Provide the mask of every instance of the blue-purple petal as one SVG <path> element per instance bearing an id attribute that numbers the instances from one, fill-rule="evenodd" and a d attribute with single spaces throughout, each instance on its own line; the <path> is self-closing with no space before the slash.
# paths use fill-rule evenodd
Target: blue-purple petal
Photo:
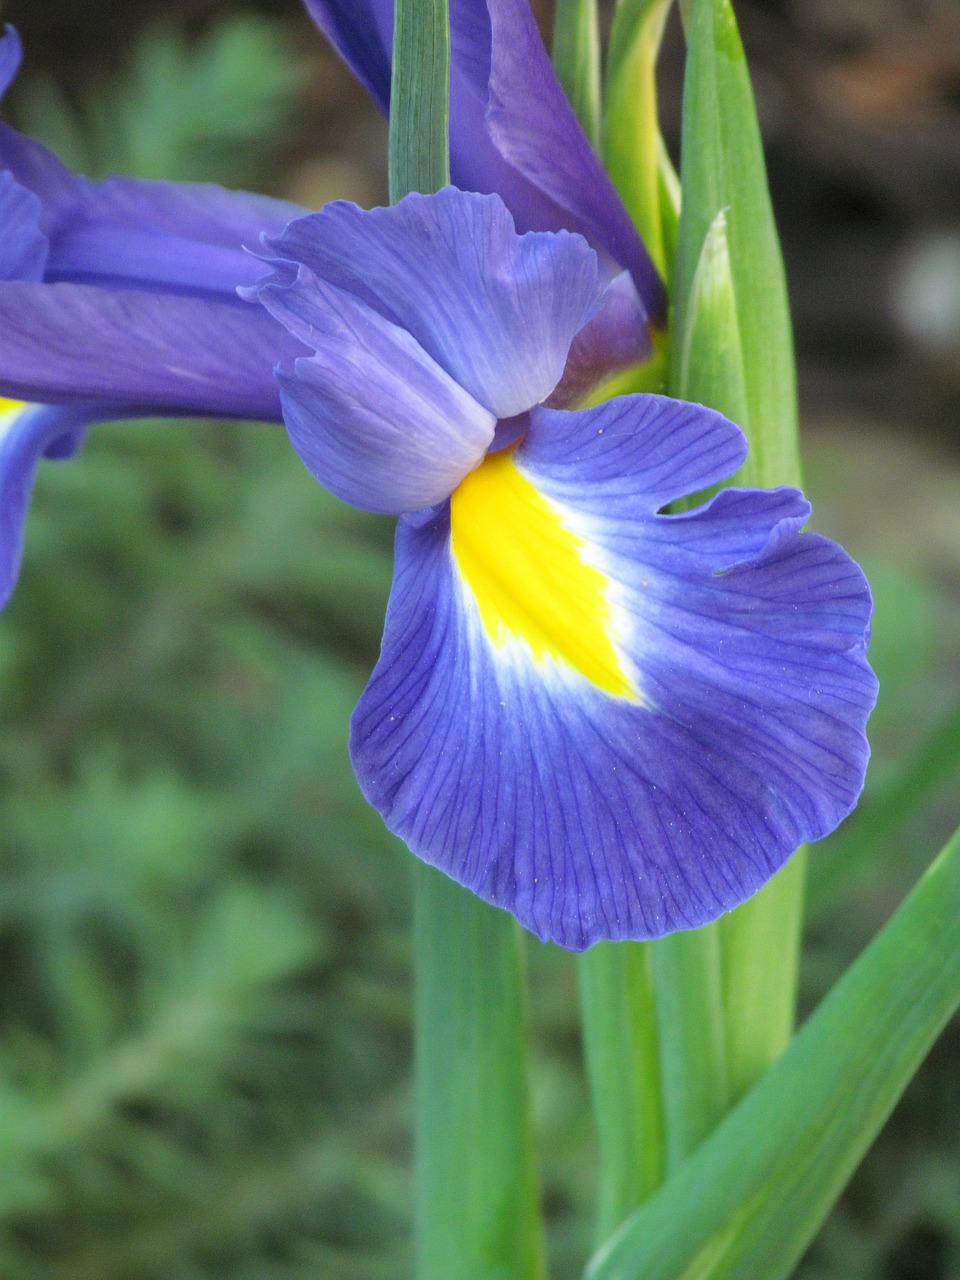
<path id="1" fill-rule="evenodd" d="M 14 78 L 19 67 L 22 56 L 22 45 L 17 31 L 11 25 L 6 25 L 0 35 L 0 99 Z"/>
<path id="2" fill-rule="evenodd" d="M 616 191 L 582 129 L 556 77 L 526 0 L 451 0 L 450 152 L 452 181 L 463 190 L 499 194 L 513 215 L 519 231 L 572 230 L 580 233 L 609 260 L 611 274 L 625 267 L 633 276 L 645 312 L 654 324 L 664 322 L 666 301 L 664 286 Z M 309 11 L 385 112 L 389 104 L 389 68 L 392 39 L 392 6 L 388 0 L 306 0 Z"/>
<path id="3" fill-rule="evenodd" d="M 85 284 L 0 283 L 0 394 L 15 399 L 42 403 L 117 406 L 117 416 L 140 413 L 207 415 L 280 420 L 279 391 L 272 370 L 280 360 L 301 354 L 304 348 L 260 308 L 236 301 L 127 290 L 111 291 Z"/>
<path id="4" fill-rule="evenodd" d="M 31 192 L 20 186 L 9 172 L 0 170 L 0 281 L 13 279 L 38 280 L 43 278 L 48 252 L 47 238 L 40 229 L 39 222 L 42 207 L 38 198 Z"/>
<path id="5" fill-rule="evenodd" d="M 393 0 L 306 0 L 306 6 L 316 24 L 351 68 L 385 114 L 389 110 L 393 16 Z"/>
<path id="6" fill-rule="evenodd" d="M 296 360 L 292 370 L 278 370 L 284 418 L 294 447 L 319 482 L 346 501 L 368 510 L 394 514 L 421 509 L 443 500 L 483 458 L 493 438 L 496 419 L 431 358 L 406 330 L 397 326 L 347 292 L 318 279 L 303 266 L 290 284 L 266 286 L 258 294 L 265 307 L 296 336 L 315 349 L 313 356 Z"/>
<path id="7" fill-rule="evenodd" d="M 595 254 L 581 238 L 569 234 L 517 236 L 512 218 L 498 197 L 470 195 L 449 187 L 431 196 L 410 195 L 395 206 L 366 211 L 346 202 L 334 202 L 322 211 L 291 223 L 282 237 L 267 244 L 275 258 L 305 265 L 317 280 L 323 280 L 409 332 L 432 359 L 497 418 L 513 416 L 545 398 L 559 382 L 573 337 L 595 311 L 602 293 Z M 281 287 L 304 289 L 307 283 L 289 285 L 281 271 Z"/>
<path id="8" fill-rule="evenodd" d="M 22 554 L 23 532 L 37 465 L 41 457 L 67 458 L 73 455 L 81 445 L 88 424 L 110 414 L 99 408 L 79 409 L 36 405 L 5 405 L 0 400 L 0 608 L 7 603 L 16 581 Z"/>
<path id="9" fill-rule="evenodd" d="M 857 566 L 833 542 L 798 532 L 809 508 L 797 491 L 729 491 L 698 510 L 677 516 L 657 514 L 659 505 L 682 487 L 667 479 L 667 453 L 674 447 L 690 489 L 717 475 L 726 433 L 728 471 L 739 460 L 739 431 L 706 410 L 637 399 L 629 406 L 637 419 L 634 444 L 615 406 L 605 416 L 535 410 L 514 462 L 590 548 L 591 560 L 613 584 L 622 657 L 632 676 L 637 699 L 611 696 L 574 671 L 541 664 L 526 650 L 493 644 L 451 550 L 447 507 L 400 520 L 396 570 L 380 661 L 354 715 L 352 757 L 365 794 L 414 851 L 493 903 L 508 908 L 536 934 L 577 950 L 601 938 L 644 938 L 705 923 L 749 897 L 803 842 L 824 836 L 849 812 L 860 792 L 868 751 L 863 729 L 877 690 L 865 656 L 871 606 L 868 588 Z"/>

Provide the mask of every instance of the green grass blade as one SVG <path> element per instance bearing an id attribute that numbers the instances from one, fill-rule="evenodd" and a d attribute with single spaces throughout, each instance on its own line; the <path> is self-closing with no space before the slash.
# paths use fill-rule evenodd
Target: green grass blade
<path id="1" fill-rule="evenodd" d="M 492 908 L 431 867 L 418 863 L 415 930 L 415 1131 L 416 1153 L 415 1228 L 417 1280 L 537 1280 L 543 1272 L 541 1233 L 527 1087 L 527 1047 L 524 970 L 519 927 L 509 914 Z M 412 190 L 435 191 L 448 181 L 449 26 L 446 0 L 396 0 L 389 161 L 391 198 L 395 201 Z"/>
<path id="2" fill-rule="evenodd" d="M 670 383 L 672 394 L 686 395 L 733 415 L 748 435 L 750 453 L 735 482 L 765 487 L 800 483 L 794 358 L 784 270 L 768 189 L 761 140 L 745 57 L 729 0 L 696 0 L 688 24 L 689 47 L 684 93 L 682 148 L 683 193 L 675 281 L 675 334 Z M 793 1024 L 804 877 L 802 855 L 796 855 L 790 866 L 748 902 L 721 922 L 728 1079 L 735 1098 L 785 1049 Z"/>
<path id="3" fill-rule="evenodd" d="M 600 99 L 600 44 L 597 0 L 557 0 L 555 13 L 552 58 L 559 79 L 588 137 L 595 147 L 599 145 L 601 112 Z"/>
<path id="4" fill-rule="evenodd" d="M 520 930 L 511 915 L 487 905 L 431 867 L 419 863 L 415 929 L 416 995 L 415 999 L 417 1155 L 416 1202 L 417 1280 L 536 1280 L 544 1273 L 527 1086 L 525 989 Z"/>
<path id="5" fill-rule="evenodd" d="M 814 1013 L 781 1058 L 680 1171 L 623 1228 L 593 1261 L 588 1280 L 782 1280 L 789 1275 L 944 1025 L 960 1002 L 960 836 L 958 832 L 898 911 Z"/>
<path id="6" fill-rule="evenodd" d="M 666 160 L 659 131 L 655 71 L 657 54 L 670 0 L 620 0 L 615 13 L 610 40 L 604 102 L 602 152 L 607 168 L 658 269 L 666 277 L 673 260 L 666 251 L 673 227 L 674 207 L 662 190 Z"/>
<path id="7" fill-rule="evenodd" d="M 664 1179 L 665 1159 L 659 1060 L 649 947 L 635 943 L 600 943 L 577 957 L 585 1056 L 599 1143 L 598 1240 L 604 1240 L 637 1208 L 650 1197 Z"/>
<path id="8" fill-rule="evenodd" d="M 697 929 L 674 933 L 651 944 L 656 1000 L 666 1135 L 667 1169 L 671 1176 L 684 1160 L 710 1134 L 723 1117 L 729 1106 L 719 929 L 714 924 Z"/>
<path id="9" fill-rule="evenodd" d="M 796 424 L 796 390 L 792 337 L 783 263 L 768 190 L 761 140 L 745 57 L 729 0 L 697 0 L 693 10 L 684 94 L 682 153 L 683 202 L 680 222 L 675 300 L 676 361 L 681 359 L 696 272 L 705 240 L 717 215 L 724 211 L 733 290 L 736 300 L 746 386 L 746 420 L 740 422 L 750 439 L 751 454 L 742 482 L 764 486 L 798 483 L 800 474 Z"/>
<path id="10" fill-rule="evenodd" d="M 434 192 L 449 183 L 449 18 L 447 0 L 395 0 L 395 16 L 389 133 L 389 184 L 391 201 L 396 202 L 411 191 Z"/>

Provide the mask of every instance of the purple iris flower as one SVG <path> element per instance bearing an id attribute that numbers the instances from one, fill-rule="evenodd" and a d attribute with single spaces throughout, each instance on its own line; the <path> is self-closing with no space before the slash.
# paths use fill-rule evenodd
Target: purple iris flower
<path id="1" fill-rule="evenodd" d="M 36 466 L 41 456 L 61 458 L 74 454 L 91 422 L 155 414 L 280 419 L 280 402 L 272 370 L 280 358 L 298 348 L 281 325 L 237 297 L 236 286 L 255 283 L 265 267 L 242 247 L 257 246 L 264 231 L 276 234 L 303 209 L 287 203 L 210 186 L 114 179 L 97 184 L 72 174 L 44 147 L 0 122 L 0 393 L 0 542 L 0 605 L 13 589 L 22 549 L 22 530 Z M 22 45 L 9 26 L 0 38 L 0 96 L 19 67 Z"/>
<path id="2" fill-rule="evenodd" d="M 351 752 L 362 790 L 412 850 L 543 937 L 577 950 L 599 939 L 646 938 L 707 922 L 749 897 L 804 842 L 826 835 L 851 810 L 861 789 L 868 755 L 864 729 L 877 689 L 865 656 L 872 602 L 862 572 L 838 545 L 801 531 L 810 509 L 800 491 L 726 489 L 695 510 L 666 515 L 664 506 L 728 477 L 744 459 L 747 444 L 739 428 L 709 408 L 652 396 L 631 396 L 575 411 L 547 407 L 578 339 L 604 304 L 603 261 L 581 235 L 564 231 L 519 233 L 500 198 L 448 189 L 368 212 L 341 202 L 294 222 L 265 245 L 273 273 L 249 292 L 312 354 L 282 361 L 277 374 L 285 420 L 300 457 L 321 483 L 358 507 L 399 514 L 395 570 L 380 659 L 352 719 Z"/>
<path id="3" fill-rule="evenodd" d="M 600 351 L 607 367 L 627 367 L 650 355 L 650 326 L 662 326 L 666 316 L 666 291 L 641 239 L 613 185 L 579 123 L 556 76 L 526 0 L 451 0 L 450 165 L 452 183 L 461 190 L 500 195 L 520 232 L 564 229 L 579 232 L 597 252 L 605 279 L 614 282 L 591 325 L 575 336 L 565 380 L 554 394 L 554 404 L 574 404 L 584 386 L 595 380 L 595 364 Z M 305 0 L 310 14 L 384 111 L 389 109 L 394 0 Z"/>

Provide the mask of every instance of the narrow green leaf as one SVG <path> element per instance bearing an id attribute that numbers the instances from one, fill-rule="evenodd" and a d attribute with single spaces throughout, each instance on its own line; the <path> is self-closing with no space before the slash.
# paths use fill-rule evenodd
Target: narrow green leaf
<path id="1" fill-rule="evenodd" d="M 793 1033 L 798 982 L 807 856 L 802 848 L 760 892 L 720 922 L 727 1073 L 731 1104 L 737 1101 L 784 1051 Z"/>
<path id="2" fill-rule="evenodd" d="M 659 132 L 655 75 L 656 59 L 670 0 L 619 0 L 611 32 L 605 90 L 602 149 L 605 164 L 658 269 L 666 276 L 673 260 L 667 254 L 662 216 L 672 213 L 672 205 L 663 206 L 662 189 L 664 164 L 669 165 Z"/>
<path id="3" fill-rule="evenodd" d="M 434 869 L 418 863 L 415 933 L 416 1132 L 416 1224 L 417 1280 L 536 1280 L 544 1273 L 527 1086 L 525 987 L 519 926 L 507 913 L 487 905 Z"/>
<path id="4" fill-rule="evenodd" d="M 687 395 L 734 416 L 747 434 L 751 451 L 735 482 L 766 487 L 800 483 L 794 356 L 784 270 L 768 189 L 761 139 L 746 62 L 729 0 L 695 0 L 688 22 L 689 47 L 684 89 L 682 148 L 683 199 L 680 218 L 675 289 L 675 325 L 670 384 L 673 395 Z M 800 854 L 749 902 L 720 922 L 728 1078 L 734 1099 L 778 1057 L 787 1044 L 794 1019 L 797 959 L 803 907 L 804 857 Z"/>
<path id="5" fill-rule="evenodd" d="M 676 394 L 680 398 L 708 404 L 738 423 L 746 419 L 746 382 L 735 294 L 731 269 L 725 212 L 721 210 L 714 219 L 705 238 L 693 278 L 679 357 L 679 371 Z"/>
<path id="6" fill-rule="evenodd" d="M 596 1257 L 587 1275 L 593 1280 L 784 1280 L 794 1267 L 960 999 L 960 835 L 958 831 L 895 915 L 814 1013 L 780 1059 L 689 1161 Z"/>
<path id="7" fill-rule="evenodd" d="M 447 0 L 395 0 L 395 15 L 389 132 L 389 181 L 391 202 L 396 202 L 411 191 L 430 193 L 449 183 L 449 20 Z"/>
<path id="8" fill-rule="evenodd" d="M 735 297 L 745 378 L 746 416 L 740 423 L 750 440 L 750 459 L 742 475 L 744 483 L 768 486 L 799 483 L 795 373 L 791 328 L 783 264 L 767 184 L 763 151 L 747 67 L 729 0 L 697 0 L 693 10 L 684 93 L 682 144 L 683 203 L 680 222 L 675 300 L 675 361 L 678 366 L 686 344 L 694 278 L 710 228 L 720 211 L 724 212 L 733 293 Z"/>
<path id="9" fill-rule="evenodd" d="M 729 1107 L 719 931 L 715 924 L 698 929 L 675 933 L 651 943 L 664 1106 L 668 1174 L 674 1172 L 720 1122 Z"/>
<path id="10" fill-rule="evenodd" d="M 433 868 L 416 863 L 415 972 L 415 1225 L 417 1280 L 536 1280 L 543 1273 L 543 1255 L 527 1085 L 527 1045 L 524 970 L 519 927 L 509 914 L 492 908 Z M 412 190 L 435 191 L 448 181 L 449 28 L 446 0 L 396 0 L 389 159 L 391 200 L 397 201 Z"/>
<path id="11" fill-rule="evenodd" d="M 649 948 L 638 943 L 599 944 L 578 956 L 584 1047 L 594 1115 L 598 1132 L 600 1161 L 597 1235 L 601 1242 L 659 1187 L 665 1173 L 665 1157 L 659 1062 Z"/>
<path id="12" fill-rule="evenodd" d="M 599 143 L 601 109 L 600 102 L 600 44 L 597 0 L 556 0 L 552 57 L 557 74 L 588 137 L 596 148 Z"/>

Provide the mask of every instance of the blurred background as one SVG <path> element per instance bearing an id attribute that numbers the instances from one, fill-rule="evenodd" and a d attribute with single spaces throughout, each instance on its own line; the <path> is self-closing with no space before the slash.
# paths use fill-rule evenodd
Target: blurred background
<path id="1" fill-rule="evenodd" d="M 42 467 L 20 585 L 0 629 L 0 1274 L 6 1280 L 391 1280 L 410 1275 L 410 859 L 360 799 L 345 754 L 348 714 L 376 656 L 390 572 L 391 524 L 349 509 L 318 489 L 275 427 L 151 422 L 95 428 L 79 461 Z M 796 315 L 808 482 L 819 528 L 840 538 L 868 569 L 877 595 L 873 656 L 883 688 L 872 726 L 874 763 L 860 812 L 813 853 L 802 1006 L 809 1010 L 890 913 L 960 818 L 960 16 L 956 0 L 741 0 L 737 7 L 755 80 Z M 385 200 L 385 125 L 293 0 L 7 0 L 0 15 L 20 27 L 28 58 L 7 103 L 9 117 L 85 173 L 218 181 L 291 197 L 312 208 L 338 196 L 369 204 Z M 956 1280 L 960 1275 L 960 1026 L 946 1032 L 800 1269 L 804 1280 Z M 590 1247 L 595 1155 L 580 1055 L 575 972 L 570 956 L 530 941 L 535 1103 L 554 1280 L 576 1278 Z M 677 148 L 683 44 L 672 22 L 662 58 L 663 127 Z"/>

